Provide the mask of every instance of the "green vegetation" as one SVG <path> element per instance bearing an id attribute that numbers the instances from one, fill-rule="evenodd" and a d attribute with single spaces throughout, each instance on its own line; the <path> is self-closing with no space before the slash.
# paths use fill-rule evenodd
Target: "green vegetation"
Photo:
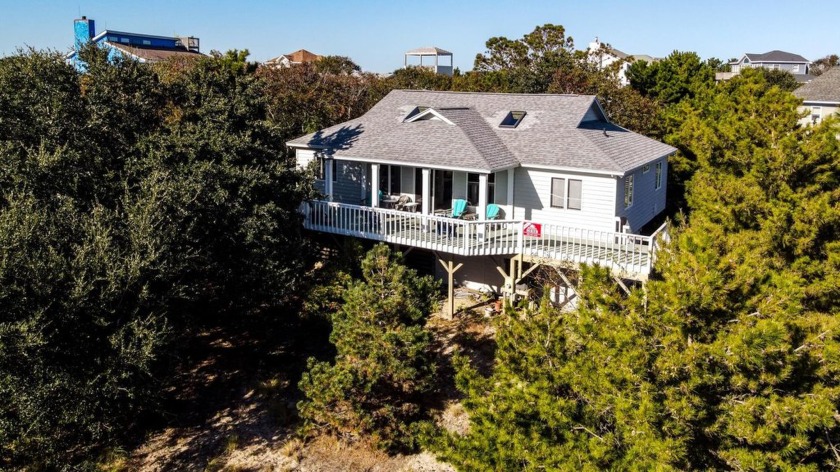
<path id="1" fill-rule="evenodd" d="M 91 48 L 82 52 L 88 71 L 79 74 L 56 55 L 31 51 L 0 59 L 0 238 L 3 248 L 0 273 L 0 467 L 29 463 L 57 467 L 89 458 L 97 448 L 119 440 L 142 414 L 158 408 L 159 384 L 178 339 L 191 326 L 227 312 L 248 313 L 282 301 L 278 287 L 294 287 L 300 274 L 302 242 L 296 209 L 303 196 L 301 177 L 283 155 L 282 138 L 267 120 L 260 82 L 219 58 L 208 58 L 165 74 L 132 61 L 107 61 L 105 52 Z"/>
<path id="2" fill-rule="evenodd" d="M 303 374 L 269 376 L 257 390 L 283 426 L 293 426 L 298 413 L 307 428 L 350 438 L 363 437 L 390 451 L 415 449 L 421 429 L 433 450 L 463 470 L 673 469 L 678 470 L 826 470 L 840 468 L 840 242 L 840 151 L 838 121 L 828 118 L 815 127 L 801 128 L 790 75 L 750 69 L 726 83 L 713 82 L 722 62 L 678 50 L 661 61 L 631 65 L 628 88 L 618 85 L 618 64 L 599 71 L 558 25 L 545 25 L 517 40 L 491 38 L 472 71 L 447 77 L 412 67 L 385 78 L 363 73 L 348 58 L 330 57 L 319 63 L 284 69 L 259 68 L 247 61 L 247 51 L 231 51 L 195 61 L 146 65 L 108 58 L 100 49 L 83 50 L 86 71 L 76 71 L 55 54 L 27 50 L 0 60 L 0 396 L 0 468 L 74 469 L 124 461 L 127 435 L 144 433 L 144 419 L 162 408 L 162 383 L 174 375 L 179 343 L 202 328 L 225 325 L 246 316 L 272 327 L 283 316 L 331 322 L 332 334 Z M 456 379 L 471 426 L 464 435 L 433 430 L 429 397 L 441 387 L 442 372 L 432 355 L 432 337 L 424 327 L 437 285 L 403 266 L 398 255 L 379 245 L 361 259 L 359 247 L 342 249 L 347 260 L 332 257 L 312 265 L 296 209 L 312 192 L 312 182 L 298 170 L 282 144 L 288 139 L 361 115 L 394 87 L 465 91 L 596 94 L 615 123 L 666 141 L 680 149 L 670 162 L 669 213 L 678 221 L 647 285 L 624 295 L 600 268 L 583 268 L 577 309 L 563 312 L 545 303 L 537 310 L 510 311 L 497 320 L 497 348 L 492 371 L 481 375 L 465 357 L 456 357 Z M 294 411 L 287 388 L 297 382 L 304 398 Z M 229 449 L 241 440 L 230 435 Z"/>
<path id="3" fill-rule="evenodd" d="M 431 277 L 421 277 L 401 263 L 399 254 L 391 252 L 385 244 L 374 246 L 361 262 L 362 279 L 349 284 L 344 292 L 342 308 L 332 315 L 333 329 L 330 339 L 337 349 L 335 363 L 309 361 L 308 371 L 303 376 L 300 386 L 307 399 L 299 405 L 300 415 L 312 425 L 342 436 L 370 435 L 381 448 L 393 450 L 414 447 L 413 423 L 429 414 L 423 407 L 423 400 L 435 387 L 435 365 L 431 351 L 431 334 L 423 327 L 433 305 L 438 285 Z"/>

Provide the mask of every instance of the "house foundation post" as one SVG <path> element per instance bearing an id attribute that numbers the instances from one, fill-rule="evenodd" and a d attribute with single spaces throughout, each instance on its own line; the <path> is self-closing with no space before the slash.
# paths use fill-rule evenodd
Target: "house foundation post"
<path id="1" fill-rule="evenodd" d="M 441 264 L 448 275 L 448 305 L 443 314 L 444 314 L 445 319 L 452 320 L 455 312 L 454 299 L 454 273 L 460 269 L 464 263 L 460 263 L 454 266 L 454 262 L 451 257 L 446 262 L 442 258 L 438 258 L 439 263 Z"/>

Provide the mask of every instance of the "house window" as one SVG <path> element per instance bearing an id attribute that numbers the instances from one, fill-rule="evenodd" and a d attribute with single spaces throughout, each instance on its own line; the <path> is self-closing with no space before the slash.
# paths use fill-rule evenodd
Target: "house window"
<path id="1" fill-rule="evenodd" d="M 650 166 L 649 164 L 645 164 L 643 167 L 643 173 L 645 173 L 649 172 L 650 168 Z"/>
<path id="2" fill-rule="evenodd" d="M 562 178 L 552 178 L 551 185 L 551 207 L 556 208 L 564 208 L 565 198 L 565 193 L 566 179 Z"/>
<path id="3" fill-rule="evenodd" d="M 467 177 L 467 199 L 469 203 L 474 205 L 479 203 L 480 182 L 480 178 L 479 174 L 473 173 L 469 173 Z M 487 203 L 495 203 L 495 174 L 490 172 L 487 176 Z"/>
<path id="4" fill-rule="evenodd" d="M 633 174 L 626 176 L 624 186 L 624 207 L 629 208 L 633 203 L 634 179 Z"/>
<path id="5" fill-rule="evenodd" d="M 658 162 L 656 163 L 655 174 L 655 189 L 657 190 L 661 188 L 662 178 L 662 162 Z"/>
<path id="6" fill-rule="evenodd" d="M 500 128 L 516 128 L 527 113 L 524 111 L 510 111 L 506 116 L 499 125 Z"/>
<path id="7" fill-rule="evenodd" d="M 582 201 L 582 180 L 569 179 L 569 182 L 567 208 L 571 210 L 580 210 Z"/>
<path id="8" fill-rule="evenodd" d="M 563 178 L 552 178 L 551 187 L 551 207 L 556 208 L 566 208 L 572 210 L 580 210 L 582 202 L 582 180 L 568 179 L 568 189 L 567 186 L 567 179 Z"/>
<path id="9" fill-rule="evenodd" d="M 819 123 L 821 120 L 821 107 L 819 106 L 812 106 L 811 109 L 811 115 L 812 123 L 815 124 Z"/>
<path id="10" fill-rule="evenodd" d="M 800 65 L 798 64 L 796 64 L 792 66 L 792 72 L 797 73 L 800 71 Z"/>
<path id="11" fill-rule="evenodd" d="M 333 159 L 331 159 L 332 171 L 332 181 L 337 183 L 338 179 L 338 171 L 337 160 Z"/>
<path id="12" fill-rule="evenodd" d="M 384 193 L 395 195 L 401 193 L 401 166 L 381 165 L 380 168 L 380 178 L 379 187 Z"/>

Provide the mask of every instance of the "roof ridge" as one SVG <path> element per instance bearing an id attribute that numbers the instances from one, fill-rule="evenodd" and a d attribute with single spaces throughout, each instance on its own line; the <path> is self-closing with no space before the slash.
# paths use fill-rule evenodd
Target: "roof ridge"
<path id="1" fill-rule="evenodd" d="M 416 89 L 395 89 L 392 91 L 400 92 L 423 93 L 436 93 L 458 95 L 484 95 L 513 96 L 547 97 L 595 97 L 595 95 L 585 94 L 562 94 L 540 93 L 516 93 L 494 92 L 459 91 L 455 91 L 445 90 L 441 91 L 437 90 L 428 90 L 424 89 L 420 90 Z"/>

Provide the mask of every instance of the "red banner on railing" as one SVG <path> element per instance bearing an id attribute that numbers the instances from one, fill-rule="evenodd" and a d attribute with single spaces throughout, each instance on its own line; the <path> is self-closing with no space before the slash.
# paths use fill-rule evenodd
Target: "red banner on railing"
<path id="1" fill-rule="evenodd" d="M 523 229 L 523 235 L 532 237 L 541 238 L 541 232 L 542 225 L 539 223 L 529 222 L 525 222 Z"/>

